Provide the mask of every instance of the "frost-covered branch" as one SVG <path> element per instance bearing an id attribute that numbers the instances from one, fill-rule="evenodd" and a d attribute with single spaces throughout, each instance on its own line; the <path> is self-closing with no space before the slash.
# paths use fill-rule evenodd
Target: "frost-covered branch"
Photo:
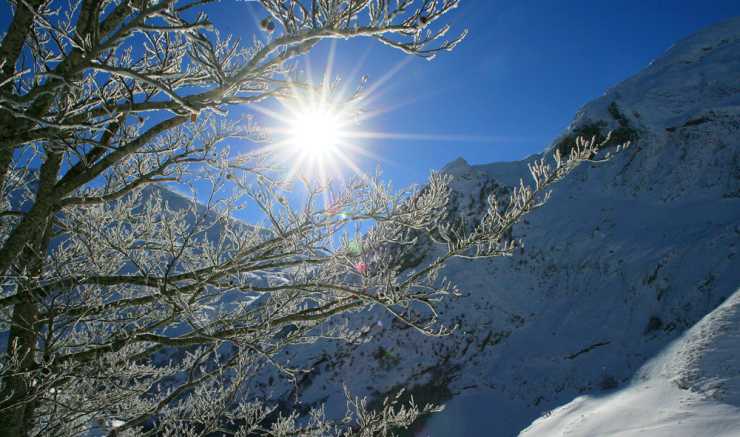
<path id="1" fill-rule="evenodd" d="M 369 38 L 408 54 L 431 59 L 437 52 L 454 49 L 466 32 L 445 40 L 450 28 L 442 22 L 460 0 L 259 0 L 265 19 L 251 45 L 220 33 L 200 10 L 209 1 L 89 0 L 26 0 L 13 3 L 13 17 L 0 46 L 0 331 L 8 340 L 0 354 L 0 435 L 80 435 L 92 429 L 113 434 L 203 435 L 212 432 L 239 435 L 383 435 L 434 409 L 389 401 L 376 411 L 349 395 L 347 419 L 332 423 L 317 409 L 305 421 L 292 414 L 278 414 L 270 404 L 249 401 L 249 385 L 263 366 L 278 368 L 288 379 L 302 372 L 280 361 L 279 351 L 327 337 L 351 338 L 354 333 L 327 327 L 332 318 L 375 307 L 429 335 L 441 335 L 436 311 L 438 300 L 458 293 L 453 284 L 438 278 L 439 269 L 452 257 L 498 256 L 511 250 L 502 236 L 521 216 L 541 204 L 550 185 L 597 151 L 597 144 L 583 143 L 567 158 L 533 165 L 534 186 L 521 185 L 503 208 L 492 199 L 488 214 L 473 231 L 458 230 L 446 220 L 450 193 L 446 176 L 434 175 L 422 190 L 397 192 L 375 176 L 326 185 L 305 180 L 301 186 L 275 166 L 269 151 L 240 152 L 234 141 L 264 141 L 264 133 L 249 119 L 235 119 L 230 110 L 273 98 L 287 99 L 312 84 L 298 82 L 292 73 L 293 61 L 327 39 Z M 398 262 L 398 248 L 414 247 L 417 235 L 433 234 L 446 254 L 412 272 Z M 233 218 L 247 208 L 259 215 L 260 221 L 248 225 Z M 415 318 L 409 308 L 426 308 L 427 318 Z M 373 228 L 361 235 L 352 229 L 370 222 Z"/>

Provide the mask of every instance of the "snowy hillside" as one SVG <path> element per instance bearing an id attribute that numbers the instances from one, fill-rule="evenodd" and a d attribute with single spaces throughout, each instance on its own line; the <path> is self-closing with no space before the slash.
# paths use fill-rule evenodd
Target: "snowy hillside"
<path id="1" fill-rule="evenodd" d="M 514 236 L 524 239 L 525 247 L 510 258 L 452 263 L 444 272 L 466 295 L 442 306 L 443 317 L 458 330 L 451 336 L 433 339 L 394 323 L 387 314 L 374 311 L 353 315 L 347 322 L 365 330 L 356 344 L 321 343 L 288 352 L 281 359 L 315 368 L 295 386 L 268 379 L 256 389 L 259 396 L 285 398 L 298 389 L 307 403 L 327 401 L 330 414 L 338 414 L 343 406 L 342 384 L 355 393 L 376 398 L 407 386 L 419 401 L 447 403 L 447 410 L 428 419 L 414 433 L 436 436 L 514 436 L 543 414 L 568 403 L 528 429 L 528 436 L 558 435 L 565 430 L 596 436 L 594 412 L 604 407 L 614 410 L 609 423 L 617 428 L 629 418 L 647 429 L 655 418 L 664 422 L 696 413 L 697 428 L 720 416 L 727 426 L 738 424 L 738 362 L 714 347 L 737 340 L 737 295 L 680 340 L 682 361 L 669 370 L 670 359 L 658 360 L 668 373 L 649 373 L 635 381 L 638 370 L 739 289 L 740 281 L 740 24 L 740 17 L 717 25 L 679 42 L 642 72 L 607 91 L 605 95 L 583 107 L 564 136 L 552 144 L 559 148 L 576 134 L 604 135 L 609 130 L 634 141 L 632 147 L 604 165 L 585 165 L 554 189 L 552 200 L 514 229 Z M 486 194 L 527 177 L 526 161 L 472 166 L 460 158 L 443 170 L 454 176 L 454 213 L 471 219 L 481 213 Z M 672 402 L 661 415 L 617 408 L 664 398 Z M 713 323 L 735 325 L 735 334 L 702 335 Z M 723 400 L 714 402 L 703 397 L 718 379 L 722 379 Z M 585 428 L 576 429 L 582 413 Z"/>
<path id="2" fill-rule="evenodd" d="M 703 436 L 728 437 L 740 435 L 740 314 L 740 292 L 736 292 L 722 305 L 707 316 L 667 350 L 647 365 L 629 386 L 605 396 L 586 396 L 580 397 L 535 422 L 522 433 L 522 437 L 558 436 L 589 437 L 598 435 L 641 436 Z"/>

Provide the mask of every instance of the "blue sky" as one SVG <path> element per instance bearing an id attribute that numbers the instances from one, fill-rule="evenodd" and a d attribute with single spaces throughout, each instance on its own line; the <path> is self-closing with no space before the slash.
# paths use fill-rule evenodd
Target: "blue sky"
<path id="1" fill-rule="evenodd" d="M 362 74 L 368 74 L 371 84 L 402 63 L 398 71 L 369 99 L 367 111 L 387 111 L 365 122 L 361 129 L 440 138 L 364 140 L 361 145 L 378 158 L 361 160 L 364 169 L 372 169 L 379 162 L 385 175 L 398 186 L 424 182 L 431 169 L 437 169 L 460 155 L 473 164 L 518 159 L 540 151 L 561 133 L 581 106 L 604 92 L 608 88 L 640 70 L 680 39 L 706 26 L 740 14 L 740 3 L 736 0 L 685 1 L 633 0 L 610 1 L 580 0 L 463 0 L 461 7 L 450 16 L 455 30 L 470 29 L 469 37 L 453 53 L 444 53 L 432 62 L 414 59 L 368 40 L 339 41 L 336 45 L 335 70 L 346 81 L 357 81 Z M 253 31 L 255 4 L 226 0 L 208 13 L 215 23 L 230 32 L 247 36 Z M 326 43 L 308 57 L 316 72 L 323 68 L 330 43 Z"/>
<path id="2" fill-rule="evenodd" d="M 372 112 L 381 111 L 380 115 L 364 122 L 357 129 L 391 133 L 407 137 L 363 140 L 360 145 L 375 158 L 356 158 L 364 170 L 371 171 L 379 164 L 385 176 L 397 187 L 424 182 L 431 171 L 460 156 L 475 164 L 518 159 L 540 151 L 562 132 L 580 106 L 603 93 L 605 89 L 639 71 L 678 40 L 708 25 L 740 14 L 740 0 L 623 0 L 618 2 L 602 0 L 462 0 L 462 6 L 449 17 L 456 31 L 470 29 L 469 37 L 453 53 L 444 53 L 432 62 L 409 57 L 368 39 L 336 42 L 334 73 L 355 84 L 364 73 L 369 76 L 370 86 L 379 85 L 363 109 Z M 208 7 L 207 12 L 218 28 L 249 41 L 257 30 L 255 23 L 263 18 L 256 3 L 240 0 L 224 0 L 219 4 Z M 325 42 L 305 59 L 314 71 L 323 71 L 331 43 Z M 10 13 L 4 4 L 0 26 L 6 29 Z"/>

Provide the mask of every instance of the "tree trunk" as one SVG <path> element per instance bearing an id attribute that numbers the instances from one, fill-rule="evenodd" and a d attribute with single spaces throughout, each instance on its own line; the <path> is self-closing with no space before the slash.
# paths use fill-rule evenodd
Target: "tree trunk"
<path id="1" fill-rule="evenodd" d="M 10 332 L 8 352 L 14 349 L 22 356 L 17 373 L 6 379 L 4 389 L 0 394 L 1 399 L 10 398 L 0 405 L 0 436 L 4 437 L 17 436 L 27 436 L 32 426 L 33 408 L 34 404 L 31 397 L 33 389 L 29 373 L 34 365 L 34 357 L 36 350 L 36 333 L 33 325 L 38 315 L 38 310 L 35 304 L 28 299 L 14 307 L 13 316 L 13 323 Z"/>
<path id="2" fill-rule="evenodd" d="M 0 437 L 19 436 L 27 436 L 33 425 L 33 415 L 36 404 L 34 397 L 34 385 L 41 385 L 42 380 L 36 381 L 36 377 L 31 377 L 31 373 L 35 371 L 36 364 L 35 360 L 39 331 L 36 323 L 39 315 L 39 310 L 35 301 L 37 297 L 28 292 L 24 292 L 19 288 L 19 292 L 23 292 L 23 301 L 14 306 L 13 315 L 8 344 L 8 354 L 15 350 L 20 358 L 17 372 L 6 380 L 6 386 L 0 394 L 0 399 L 10 399 L 0 404 Z M 28 248 L 21 256 L 21 262 L 28 266 L 27 274 L 30 279 L 27 289 L 36 284 L 34 280 L 42 273 L 45 257 L 48 250 L 52 232 L 51 219 L 48 224 L 35 240 L 34 249 Z M 6 406 L 11 407 L 5 411 Z"/>
<path id="3" fill-rule="evenodd" d="M 18 357 L 17 367 L 4 382 L 5 386 L 0 393 L 0 437 L 27 436 L 32 427 L 35 404 L 34 397 L 34 386 L 38 387 L 43 382 L 31 376 L 36 366 L 35 359 L 39 332 L 36 322 L 39 315 L 37 303 L 38 296 L 34 296 L 31 292 L 42 273 L 52 231 L 52 217 L 54 213 L 53 191 L 60 165 L 60 156 L 50 153 L 41 169 L 35 205 L 24 219 L 32 218 L 27 225 L 25 244 L 17 257 L 11 256 L 1 271 L 17 277 L 17 293 L 21 299 L 13 308 L 12 324 L 10 328 L 7 350 L 8 355 Z M 17 234 L 23 223 L 10 236 Z M 3 250 L 9 245 L 7 241 Z"/>

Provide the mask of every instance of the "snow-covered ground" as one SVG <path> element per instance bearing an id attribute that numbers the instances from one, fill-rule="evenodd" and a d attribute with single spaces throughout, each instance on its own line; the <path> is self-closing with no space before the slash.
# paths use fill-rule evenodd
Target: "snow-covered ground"
<path id="1" fill-rule="evenodd" d="M 257 386 L 257 392 L 268 398 L 284 397 L 297 388 L 306 403 L 327 401 L 329 413 L 338 413 L 343 406 L 342 384 L 356 394 L 378 397 L 402 387 L 410 388 L 418 400 L 447 403 L 447 410 L 430 418 L 413 431 L 419 436 L 513 436 L 550 411 L 568 405 L 535 423 L 526 435 L 609 435 L 607 430 L 628 430 L 633 422 L 645 428 L 683 419 L 690 426 L 674 428 L 671 435 L 687 436 L 716 422 L 703 435 L 729 435 L 739 416 L 737 402 L 715 400 L 668 377 L 645 377 L 644 366 L 671 344 L 685 346 L 692 361 L 676 374 L 698 375 L 708 369 L 726 377 L 738 374 L 738 360 L 707 358 L 710 350 L 681 336 L 739 289 L 740 275 L 740 17 L 719 24 L 677 43 L 647 68 L 583 107 L 565 135 L 589 125 L 605 130 L 622 128 L 638 137 L 631 148 L 604 164 L 583 166 L 555 188 L 551 202 L 528 217 L 513 233 L 524 240 L 525 248 L 509 258 L 484 261 L 454 261 L 444 272 L 467 295 L 444 303 L 442 311 L 447 323 L 460 326 L 454 335 L 441 338 L 424 337 L 413 330 L 395 326 L 388 315 L 375 310 L 353 315 L 348 323 L 365 329 L 365 338 L 358 344 L 321 343 L 287 352 L 282 358 L 315 369 L 296 387 L 278 382 Z M 487 192 L 526 177 L 526 161 L 475 166 L 458 159 L 444 170 L 455 176 L 456 212 L 474 219 Z M 724 384 L 724 390 L 734 397 L 740 392 L 736 382 Z M 692 377 L 687 380 L 710 384 L 713 378 Z M 597 413 L 605 408 L 614 411 L 611 417 Z M 649 409 L 630 409 L 642 401 Z M 665 399 L 665 405 L 654 404 L 651 400 Z"/>

